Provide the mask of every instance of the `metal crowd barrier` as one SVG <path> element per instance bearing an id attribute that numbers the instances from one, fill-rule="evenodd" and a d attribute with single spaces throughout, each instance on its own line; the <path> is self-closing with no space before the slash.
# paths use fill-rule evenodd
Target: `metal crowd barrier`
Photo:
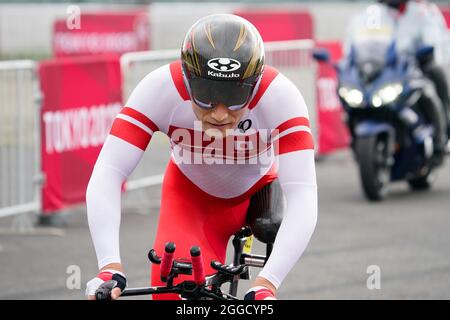
<path id="1" fill-rule="evenodd" d="M 6 61 L 0 62 L 0 192 L 0 218 L 8 216 L 31 212 L 36 212 L 40 210 L 40 160 L 39 89 L 36 72 L 37 66 L 35 62 L 26 60 L 19 61 Z"/>

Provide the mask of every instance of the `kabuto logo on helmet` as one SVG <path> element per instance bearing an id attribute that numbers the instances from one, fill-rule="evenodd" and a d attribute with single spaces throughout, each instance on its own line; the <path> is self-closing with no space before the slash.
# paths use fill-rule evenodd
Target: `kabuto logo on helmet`
<path id="1" fill-rule="evenodd" d="M 216 71 L 223 72 L 231 72 L 236 70 L 240 68 L 241 66 L 240 62 L 234 59 L 228 58 L 212 58 L 214 59 L 210 59 L 207 63 L 210 68 Z"/>
<path id="2" fill-rule="evenodd" d="M 235 73 L 231 73 L 225 74 L 227 73 L 216 72 L 209 70 L 208 71 L 208 76 L 223 78 L 227 78 L 230 79 L 235 78 L 239 78 L 240 76 L 240 75 Z"/>

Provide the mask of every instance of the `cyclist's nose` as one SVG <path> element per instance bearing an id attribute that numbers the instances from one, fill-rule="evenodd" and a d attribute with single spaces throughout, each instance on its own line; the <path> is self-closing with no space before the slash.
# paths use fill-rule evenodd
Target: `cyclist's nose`
<path id="1" fill-rule="evenodd" d="M 223 121 L 228 117 L 229 111 L 227 107 L 224 104 L 220 103 L 221 104 L 217 104 L 213 109 L 211 115 L 214 120 L 218 122 L 222 122 Z"/>

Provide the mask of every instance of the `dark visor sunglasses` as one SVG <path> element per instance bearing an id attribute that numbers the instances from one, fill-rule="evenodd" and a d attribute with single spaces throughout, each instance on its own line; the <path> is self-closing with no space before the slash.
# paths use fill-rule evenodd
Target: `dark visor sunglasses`
<path id="1" fill-rule="evenodd" d="M 200 77 L 194 77 L 188 80 L 191 98 L 195 104 L 204 109 L 210 109 L 221 103 L 225 105 L 230 110 L 234 111 L 242 109 L 247 106 L 250 101 L 259 76 L 254 76 L 241 81 L 220 81 L 202 78 Z"/>

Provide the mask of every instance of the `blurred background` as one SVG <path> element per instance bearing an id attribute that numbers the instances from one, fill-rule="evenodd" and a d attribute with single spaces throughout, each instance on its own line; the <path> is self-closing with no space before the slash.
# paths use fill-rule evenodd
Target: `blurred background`
<path id="1" fill-rule="evenodd" d="M 357 166 L 349 148 L 350 136 L 343 120 L 345 115 L 337 93 L 337 78 L 333 68 L 311 59 L 314 48 L 327 48 L 333 61 L 341 60 L 349 19 L 373 3 L 369 1 L 229 1 L 225 2 L 143 1 L 10 1 L 0 0 L 0 283 L 0 299 L 84 299 L 85 283 L 97 274 L 97 264 L 88 228 L 84 201 L 85 189 L 97 156 L 114 118 L 139 80 L 157 67 L 178 59 L 180 46 L 187 30 L 200 17 L 215 13 L 234 13 L 247 19 L 258 28 L 266 45 L 267 63 L 274 66 L 292 80 L 302 93 L 308 106 L 316 145 L 319 198 L 319 221 L 309 247 L 279 291 L 280 299 L 450 299 L 450 170 L 446 164 L 438 170 L 431 190 L 413 193 L 405 182 L 391 184 L 388 198 L 381 202 L 368 202 L 363 194 Z M 150 265 L 145 256 L 152 245 L 158 219 L 161 183 L 170 152 L 168 138 L 158 132 L 152 140 L 144 158 L 124 187 L 121 238 L 121 254 L 130 286 L 146 286 L 149 282 Z M 439 7 L 450 29 L 450 5 L 448 1 L 434 1 Z M 256 242 L 254 252 L 263 253 L 264 247 Z M 244 293 L 250 283 L 240 283 L 240 294 Z M 450 40 L 443 49 L 450 58 Z M 450 62 L 445 67 L 446 75 L 450 79 Z"/>

